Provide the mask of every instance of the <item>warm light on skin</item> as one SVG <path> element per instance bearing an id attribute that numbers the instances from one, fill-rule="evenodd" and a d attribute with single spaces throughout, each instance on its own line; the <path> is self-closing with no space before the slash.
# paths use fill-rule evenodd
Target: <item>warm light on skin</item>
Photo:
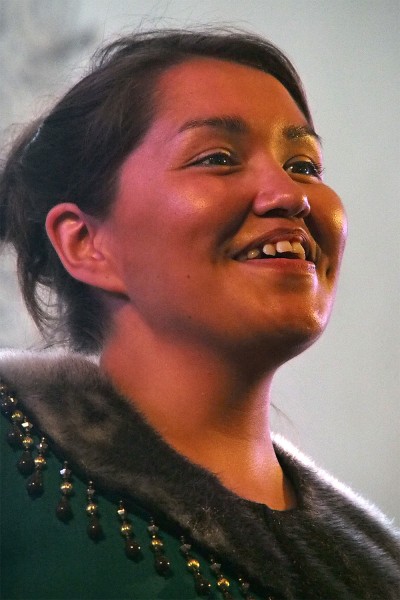
<path id="1" fill-rule="evenodd" d="M 274 78 L 257 70 L 222 61 L 196 59 L 171 68 L 161 78 L 157 96 L 158 108 L 154 121 L 142 143 L 125 162 L 121 170 L 119 189 L 113 210 L 106 223 L 107 235 L 126 294 L 137 313 L 153 330 L 176 337 L 181 334 L 232 344 L 263 336 L 267 339 L 297 338 L 303 347 L 317 338 L 325 326 L 330 312 L 345 236 L 345 220 L 342 206 L 336 194 L 318 178 L 291 173 L 289 168 L 299 160 L 322 162 L 320 143 L 285 88 Z M 319 249 L 319 261 L 314 275 L 304 276 L 286 272 L 284 276 L 270 260 L 271 269 L 255 270 L 228 258 L 234 251 L 263 233 L 278 227 L 294 227 L 300 224 L 311 235 Z M 223 152 L 237 164 L 222 166 L 200 163 L 215 152 Z M 304 221 L 295 213 L 303 196 L 307 196 L 312 212 Z"/>

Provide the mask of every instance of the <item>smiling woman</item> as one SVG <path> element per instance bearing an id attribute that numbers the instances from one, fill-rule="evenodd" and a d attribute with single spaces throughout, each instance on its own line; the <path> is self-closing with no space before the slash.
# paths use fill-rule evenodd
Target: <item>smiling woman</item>
<path id="1" fill-rule="evenodd" d="M 17 142 L 5 166 L 0 185 L 1 235 L 18 250 L 20 279 L 28 307 L 44 334 L 64 345 L 62 352 L 2 353 L 0 365 L 2 411 L 11 423 L 6 438 L 18 453 L 17 469 L 27 478 L 26 491 L 17 477 L 11 448 L 3 448 L 2 550 L 4 598 L 193 598 L 197 596 L 292 599 L 342 598 L 397 599 L 400 583 L 398 538 L 383 515 L 315 466 L 285 440 L 273 440 L 269 426 L 270 385 L 275 372 L 285 362 L 312 344 L 323 332 L 331 311 L 346 235 L 346 219 L 340 199 L 323 181 L 321 148 L 297 74 L 285 56 L 270 43 L 250 35 L 231 32 L 160 31 L 123 38 L 99 53 L 91 72 L 70 91 L 40 123 L 36 123 Z M 56 312 L 44 295 L 44 288 L 56 296 Z"/>

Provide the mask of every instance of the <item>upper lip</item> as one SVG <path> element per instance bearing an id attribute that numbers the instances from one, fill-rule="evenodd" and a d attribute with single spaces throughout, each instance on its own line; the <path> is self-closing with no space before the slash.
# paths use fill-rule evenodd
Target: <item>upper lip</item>
<path id="1" fill-rule="evenodd" d="M 309 234 L 302 228 L 287 228 L 277 228 L 263 234 L 258 237 L 254 238 L 233 254 L 233 258 L 236 259 L 246 254 L 252 249 L 261 247 L 268 243 L 273 244 L 286 240 L 290 242 L 299 241 L 305 250 L 306 260 L 316 263 L 317 253 L 316 245 Z"/>

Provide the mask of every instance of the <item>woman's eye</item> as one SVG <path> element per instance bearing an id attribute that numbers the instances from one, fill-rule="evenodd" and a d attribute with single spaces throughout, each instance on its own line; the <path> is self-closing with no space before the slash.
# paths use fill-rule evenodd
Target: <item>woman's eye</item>
<path id="1" fill-rule="evenodd" d="M 238 166 L 239 162 L 234 155 L 225 151 L 219 151 L 207 155 L 200 158 L 191 163 L 192 165 L 197 166 L 218 166 L 227 167 Z"/>
<path id="2" fill-rule="evenodd" d="M 322 165 L 313 161 L 307 160 L 298 160 L 285 166 L 286 171 L 289 173 L 311 177 L 315 177 L 321 179 L 323 171 Z"/>

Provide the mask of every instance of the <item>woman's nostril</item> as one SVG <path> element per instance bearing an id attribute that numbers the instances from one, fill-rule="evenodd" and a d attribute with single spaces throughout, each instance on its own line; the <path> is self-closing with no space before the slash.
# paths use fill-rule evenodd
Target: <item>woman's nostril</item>
<path id="1" fill-rule="evenodd" d="M 304 218 L 308 216 L 310 212 L 310 205 L 307 196 L 303 195 L 283 195 L 273 198 L 268 198 L 268 193 L 258 195 L 253 205 L 253 210 L 258 216 L 281 217 L 293 217 Z"/>

